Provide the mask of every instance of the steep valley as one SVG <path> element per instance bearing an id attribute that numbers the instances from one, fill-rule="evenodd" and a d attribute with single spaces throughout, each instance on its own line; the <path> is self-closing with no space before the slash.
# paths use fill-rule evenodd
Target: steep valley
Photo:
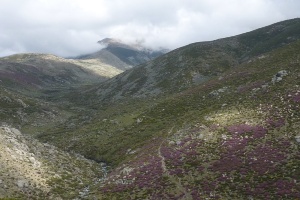
<path id="1" fill-rule="evenodd" d="M 194 43 L 175 50 L 123 72 L 115 67 L 97 64 L 101 61 L 74 60 L 70 63 L 60 58 L 55 58 L 56 66 L 46 61 L 54 57 L 47 55 L 19 55 L 0 59 L 0 123 L 0 198 L 35 199 L 219 199 L 300 199 L 300 154 L 300 19 L 293 19 L 277 23 L 248 33 L 214 41 Z M 90 66 L 85 69 L 78 66 Z"/>

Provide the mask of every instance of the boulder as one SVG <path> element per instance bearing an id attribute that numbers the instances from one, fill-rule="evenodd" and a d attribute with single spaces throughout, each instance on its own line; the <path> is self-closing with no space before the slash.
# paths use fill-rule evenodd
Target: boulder
<path id="1" fill-rule="evenodd" d="M 29 186 L 29 184 L 27 180 L 18 180 L 17 183 L 16 183 L 19 188 L 25 188 Z"/>
<path id="2" fill-rule="evenodd" d="M 296 141 L 299 143 L 300 143 L 300 135 L 296 135 L 298 136 L 295 136 Z"/>
<path id="3" fill-rule="evenodd" d="M 28 107 L 28 105 L 24 103 L 21 99 L 17 99 L 17 101 L 20 105 L 21 104 L 22 107 L 24 108 Z"/>
<path id="4" fill-rule="evenodd" d="M 35 162 L 35 158 L 33 157 L 29 157 L 29 161 L 34 164 Z"/>
<path id="5" fill-rule="evenodd" d="M 286 70 L 282 70 L 278 72 L 277 71 L 276 75 L 274 75 L 272 79 L 272 83 L 275 84 L 277 82 L 279 82 L 283 80 L 283 77 L 288 75 L 288 72 Z"/>

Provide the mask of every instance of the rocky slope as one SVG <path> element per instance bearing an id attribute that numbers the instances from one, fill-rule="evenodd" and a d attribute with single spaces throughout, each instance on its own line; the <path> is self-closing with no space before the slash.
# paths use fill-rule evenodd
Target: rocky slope
<path id="1" fill-rule="evenodd" d="M 79 155 L 64 152 L 51 145 L 41 143 L 34 139 L 24 135 L 17 129 L 6 126 L 0 126 L 0 198 L 11 197 L 9 198 L 24 199 L 79 199 L 85 196 L 88 192 L 86 186 L 91 185 L 104 175 L 103 167 L 96 163 L 86 159 Z"/>
<path id="2" fill-rule="evenodd" d="M 266 199 L 300 199 L 299 153 L 300 143 L 300 53 L 300 33 L 299 18 L 274 24 L 242 35 L 209 42 L 196 43 L 180 48 L 154 60 L 127 71 L 100 84 L 79 90 L 66 91 L 57 98 L 57 93 L 50 93 L 48 99 L 30 98 L 1 88 L 3 108 L 6 114 L 2 119 L 17 124 L 13 115 L 19 111 L 28 115 L 25 119 L 33 120 L 20 125 L 20 130 L 37 138 L 43 144 L 52 144 L 65 155 L 60 149 L 76 152 L 100 163 L 104 162 L 113 168 L 106 176 L 99 179 L 96 174 L 101 174 L 101 169 L 92 170 L 90 175 L 81 175 L 87 179 L 85 188 L 70 185 L 68 180 L 74 180 L 72 174 L 76 174 L 72 161 L 59 157 L 55 166 L 70 163 L 71 167 L 53 168 L 53 172 L 60 174 L 69 168 L 70 176 L 64 176 L 65 181 L 52 180 L 61 185 L 51 190 L 54 195 L 45 199 L 60 197 L 64 199 L 84 198 L 89 199 Z M 14 191 L 19 191 L 18 180 L 23 180 L 21 174 L 16 174 L 12 180 L 3 175 L 0 179 L 14 186 L 12 190 L 5 191 L 3 197 L 11 197 Z M 9 147 L 10 151 L 3 150 L 1 154 L 4 158 L 9 152 L 16 157 L 18 153 L 9 145 L 9 141 L 16 137 L 9 136 L 9 140 L 3 139 L 5 147 Z M 5 126 L 1 133 L 6 137 L 16 130 Z M 36 140 L 27 139 L 24 143 L 30 148 L 38 145 Z M 36 117 L 42 115 L 48 117 L 49 125 Z M 31 152 L 35 155 L 49 156 L 42 150 Z M 9 161 L 8 168 L 19 163 L 11 157 Z M 42 188 L 29 189 L 46 195 Z M 67 187 L 65 197 L 60 191 Z M 28 157 L 27 163 L 33 155 L 25 153 Z M 40 157 L 33 156 L 35 160 L 41 162 Z"/>
<path id="3" fill-rule="evenodd" d="M 106 38 L 98 42 L 101 45 L 105 47 L 99 51 L 92 54 L 77 57 L 83 59 L 97 59 L 106 64 L 114 66 L 123 71 L 129 69 L 133 67 L 151 60 L 168 52 L 168 49 L 155 50 L 149 49 L 142 46 L 138 44 L 128 44 L 116 39 Z"/>

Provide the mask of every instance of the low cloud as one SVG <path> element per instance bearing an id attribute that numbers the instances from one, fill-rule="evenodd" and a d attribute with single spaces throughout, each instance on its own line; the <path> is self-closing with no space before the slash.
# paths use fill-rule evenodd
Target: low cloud
<path id="1" fill-rule="evenodd" d="M 286 19 L 299 17 L 300 1 L 296 0 L 230 0 L 226 1 L 218 0 L 182 0 L 147 0 L 143 1 L 137 0 L 21 0 L 0 0 L 0 22 L 1 26 L 0 39 L 0 56 L 5 56 L 16 53 L 34 52 L 41 53 L 50 53 L 65 57 L 94 52 L 101 48 L 97 41 L 107 37 L 118 38 L 127 42 L 139 42 L 153 48 L 164 47 L 172 49 L 194 42 L 212 40 L 242 33 Z"/>

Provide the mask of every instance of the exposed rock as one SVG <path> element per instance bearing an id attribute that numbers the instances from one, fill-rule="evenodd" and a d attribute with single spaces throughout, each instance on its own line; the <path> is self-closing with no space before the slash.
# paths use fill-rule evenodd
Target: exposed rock
<path id="1" fill-rule="evenodd" d="M 34 157 L 30 157 L 29 160 L 30 162 L 35 163 L 35 158 Z"/>
<path id="2" fill-rule="evenodd" d="M 10 98 L 6 96 L 2 97 L 3 100 L 9 103 L 12 102 L 11 98 Z"/>
<path id="3" fill-rule="evenodd" d="M 267 89 L 269 85 L 267 84 L 265 84 L 260 87 L 264 90 L 266 90 Z"/>
<path id="4" fill-rule="evenodd" d="M 59 187 L 64 187 L 65 191 L 74 191 L 78 192 L 86 186 L 79 183 L 89 184 L 94 183 L 94 178 L 101 174 L 102 170 L 101 166 L 98 164 L 79 156 L 62 151 L 49 144 L 43 144 L 29 136 L 25 136 L 17 129 L 6 126 L 0 126 L 0 199 L 4 197 L 15 199 L 25 199 L 25 197 L 19 198 L 25 192 L 30 196 L 26 196 L 26 199 L 33 199 L 37 197 L 38 199 L 64 199 L 59 196 L 63 194 L 54 194 L 50 191 L 58 185 L 63 184 Z M 81 186 L 75 189 L 69 183 L 81 185 Z M 76 176 L 63 176 L 66 174 L 73 174 Z M 50 198 L 48 196 L 49 192 L 52 194 Z M 97 173 L 95 173 L 95 169 L 97 169 Z"/>
<path id="5" fill-rule="evenodd" d="M 209 96 L 214 96 L 219 97 L 221 92 L 222 93 L 223 93 L 227 91 L 228 89 L 228 87 L 224 86 L 226 87 L 221 88 L 217 90 L 215 90 L 209 93 Z"/>
<path id="6" fill-rule="evenodd" d="M 299 144 L 300 142 L 300 135 L 296 136 L 295 137 L 296 140 Z"/>
<path id="7" fill-rule="evenodd" d="M 131 149 L 128 149 L 126 154 L 132 154 L 136 153 L 136 151 Z"/>
<path id="8" fill-rule="evenodd" d="M 138 118 L 137 120 L 137 124 L 141 123 L 143 120 L 144 119 Z"/>
<path id="9" fill-rule="evenodd" d="M 131 172 L 135 169 L 130 167 L 126 167 L 120 172 L 126 175 L 129 175 L 130 173 Z"/>
<path id="10" fill-rule="evenodd" d="M 273 85 L 274 84 L 277 82 L 278 82 L 282 81 L 283 77 L 288 75 L 287 71 L 286 70 L 282 70 L 278 72 L 277 73 L 277 74 L 273 76 L 272 81 Z"/>
<path id="11" fill-rule="evenodd" d="M 23 108 L 29 107 L 28 106 L 28 105 L 24 103 L 21 99 L 17 99 L 17 102 L 23 106 Z"/>
<path id="12" fill-rule="evenodd" d="M 29 185 L 28 181 L 26 180 L 21 179 L 23 180 L 18 180 L 17 183 L 16 183 L 19 188 L 22 188 L 30 186 Z"/>

